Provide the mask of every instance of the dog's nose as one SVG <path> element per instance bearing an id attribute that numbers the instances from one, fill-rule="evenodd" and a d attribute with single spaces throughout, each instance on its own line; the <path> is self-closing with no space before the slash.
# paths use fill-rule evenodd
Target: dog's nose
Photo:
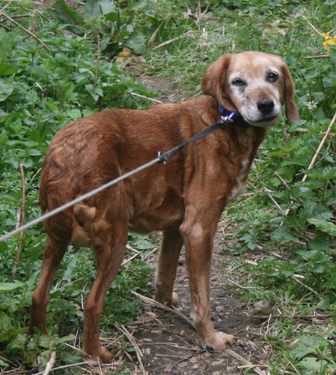
<path id="1" fill-rule="evenodd" d="M 268 114 L 273 111 L 274 106 L 274 102 L 271 100 L 262 100 L 257 103 L 257 106 L 260 112 L 262 112 L 264 114 Z"/>

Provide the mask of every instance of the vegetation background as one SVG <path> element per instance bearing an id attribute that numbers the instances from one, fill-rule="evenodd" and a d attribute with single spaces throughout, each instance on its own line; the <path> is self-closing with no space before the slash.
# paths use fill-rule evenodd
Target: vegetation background
<path id="1" fill-rule="evenodd" d="M 254 164 L 247 192 L 229 207 L 223 218 L 234 228 L 226 239 L 235 239 L 221 250 L 232 255 L 232 265 L 223 265 L 223 272 L 229 272 L 239 285 L 254 288 L 232 288 L 232 293 L 239 297 L 243 306 L 261 300 L 278 304 L 277 316 L 271 320 L 262 338 L 275 350 L 267 365 L 269 374 L 323 374 L 336 372 L 335 335 L 336 275 L 336 152 L 335 143 L 336 79 L 336 22 L 335 1 L 228 0 L 174 1 L 157 0 L 131 1 L 92 0 L 47 2 L 45 9 L 40 9 L 37 2 L 24 0 L 0 3 L 0 234 L 7 233 L 17 226 L 39 216 L 38 197 L 40 167 L 49 143 L 59 129 L 77 118 L 108 108 L 148 108 L 159 93 L 152 92 L 140 81 L 168 82 L 169 91 L 184 99 L 201 94 L 200 79 L 207 68 L 219 55 L 246 50 L 258 50 L 281 55 L 291 69 L 296 85 L 296 98 L 301 118 L 299 124 L 290 124 L 283 118 L 279 125 L 270 131 Z M 78 252 L 71 248 L 63 262 L 50 298 L 48 314 L 49 337 L 35 335 L 33 340 L 25 336 L 31 299 L 41 267 L 41 254 L 45 241 L 42 225 L 37 225 L 19 236 L 0 242 L 0 372 L 4 374 L 20 374 L 30 367 L 42 371 L 54 350 L 58 353 L 56 366 L 80 362 L 80 353 L 66 344 L 75 341 L 80 347 L 80 337 L 63 335 L 80 330 L 83 324 L 82 306 L 73 301 L 84 301 L 95 275 L 94 260 L 89 249 Z M 156 238 L 130 234 L 130 258 L 135 250 L 142 250 L 116 279 L 107 298 L 101 328 L 108 333 L 113 323 L 126 324 L 139 312 L 140 304 L 129 290 L 137 290 L 144 294 L 149 293 L 152 271 L 143 260 L 154 247 Z M 324 317 L 323 324 L 314 324 L 315 316 Z M 82 373 L 78 365 L 67 373 Z M 131 373 L 127 366 L 116 373 Z M 264 314 L 271 316 L 268 307 Z"/>

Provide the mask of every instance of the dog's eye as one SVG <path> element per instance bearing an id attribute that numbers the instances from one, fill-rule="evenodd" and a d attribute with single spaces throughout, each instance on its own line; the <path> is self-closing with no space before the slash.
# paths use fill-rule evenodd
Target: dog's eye
<path id="1" fill-rule="evenodd" d="M 238 86 L 242 86 L 246 83 L 242 80 L 243 79 L 237 78 L 233 80 L 232 83 L 233 85 Z"/>
<path id="2" fill-rule="evenodd" d="M 277 73 L 271 72 L 267 75 L 269 76 L 267 77 L 269 82 L 275 82 L 277 81 L 279 77 Z"/>

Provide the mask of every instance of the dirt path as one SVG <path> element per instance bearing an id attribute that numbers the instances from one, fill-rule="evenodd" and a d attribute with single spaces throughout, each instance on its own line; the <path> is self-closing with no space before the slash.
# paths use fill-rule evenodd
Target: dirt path
<path id="1" fill-rule="evenodd" d="M 222 352 L 212 352 L 201 350 L 198 344 L 195 332 L 184 320 L 173 313 L 163 311 L 148 304 L 144 304 L 143 314 L 132 324 L 127 326 L 143 355 L 141 359 L 145 370 L 151 375 L 169 374 L 174 375 L 220 375 L 228 374 L 232 375 L 246 373 L 246 369 L 255 367 L 256 373 L 263 374 L 262 370 L 267 360 L 267 349 L 261 347 L 254 339 L 258 336 L 259 324 L 253 323 L 249 318 L 249 313 L 245 307 L 242 308 L 240 300 L 232 296 L 232 290 L 226 282 L 223 264 L 231 261 L 230 257 L 220 252 L 222 232 L 220 223 L 214 251 L 211 284 L 211 291 L 212 319 L 216 329 L 235 335 L 237 341 L 229 350 Z M 183 253 L 180 259 L 175 286 L 175 290 L 179 296 L 179 309 L 185 316 L 189 316 L 190 298 L 187 273 L 185 267 Z M 134 362 L 129 364 L 133 374 L 142 374 L 138 360 L 134 357 Z M 248 362 L 253 365 L 249 367 Z"/>

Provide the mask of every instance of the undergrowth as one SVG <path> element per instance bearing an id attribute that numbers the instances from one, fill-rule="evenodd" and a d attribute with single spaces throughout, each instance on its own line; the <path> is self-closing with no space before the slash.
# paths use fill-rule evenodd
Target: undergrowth
<path id="1" fill-rule="evenodd" d="M 296 86 L 296 98 L 301 118 L 299 124 L 289 124 L 284 117 L 277 126 L 270 130 L 254 164 L 247 192 L 230 206 L 225 214 L 228 220 L 239 223 L 239 227 L 231 236 L 237 245 L 229 250 L 241 263 L 238 283 L 253 280 L 255 287 L 245 298 L 247 304 L 263 298 L 269 300 L 283 312 L 263 338 L 276 353 L 269 361 L 269 373 L 323 374 L 335 367 L 334 336 L 334 322 L 330 319 L 323 325 L 305 324 L 301 330 L 295 322 L 295 316 L 322 314 L 333 316 L 336 303 L 335 281 L 336 191 L 336 171 L 335 126 L 319 150 L 319 146 L 335 114 L 336 61 L 334 1 L 251 1 L 205 0 L 200 2 L 188 1 L 130 1 L 89 0 L 72 9 L 59 0 L 54 7 L 43 12 L 34 10 L 30 1 L 8 3 L 0 13 L 0 233 L 10 232 L 19 222 L 23 211 L 27 222 L 39 216 L 38 195 L 40 165 L 49 143 L 57 130 L 74 120 L 106 108 L 147 108 L 155 95 L 137 80 L 138 75 L 143 74 L 173 81 L 175 89 L 185 98 L 200 94 L 200 80 L 208 65 L 222 54 L 247 50 L 259 50 L 281 55 L 290 67 Z M 17 267 L 16 260 L 20 239 L 17 235 L 0 244 L 0 366 L 8 370 L 21 366 L 36 366 L 42 369 L 56 347 L 59 354 L 58 365 L 79 361 L 79 355 L 64 345 L 66 341 L 80 345 L 80 338 L 73 336 L 82 326 L 82 305 L 95 277 L 94 261 L 91 252 L 70 248 L 63 262 L 50 298 L 48 317 L 49 337 L 37 335 L 32 342 L 25 336 L 31 299 L 41 267 L 41 252 L 45 241 L 42 226 L 38 225 L 24 232 L 23 250 Z M 151 271 L 139 258 L 124 270 L 114 282 L 106 299 L 101 328 L 110 332 L 113 322 L 126 323 L 139 311 L 139 303 L 130 296 L 130 290 L 138 288 L 146 294 Z M 134 247 L 145 252 L 153 246 L 150 239 L 132 234 L 130 240 Z M 22 177 L 25 185 L 25 205 L 22 209 Z M 253 258 L 255 265 L 245 264 L 242 257 Z M 34 363 L 37 355 L 40 360 L 39 366 Z M 27 33 L 17 23 L 32 33 Z"/>

